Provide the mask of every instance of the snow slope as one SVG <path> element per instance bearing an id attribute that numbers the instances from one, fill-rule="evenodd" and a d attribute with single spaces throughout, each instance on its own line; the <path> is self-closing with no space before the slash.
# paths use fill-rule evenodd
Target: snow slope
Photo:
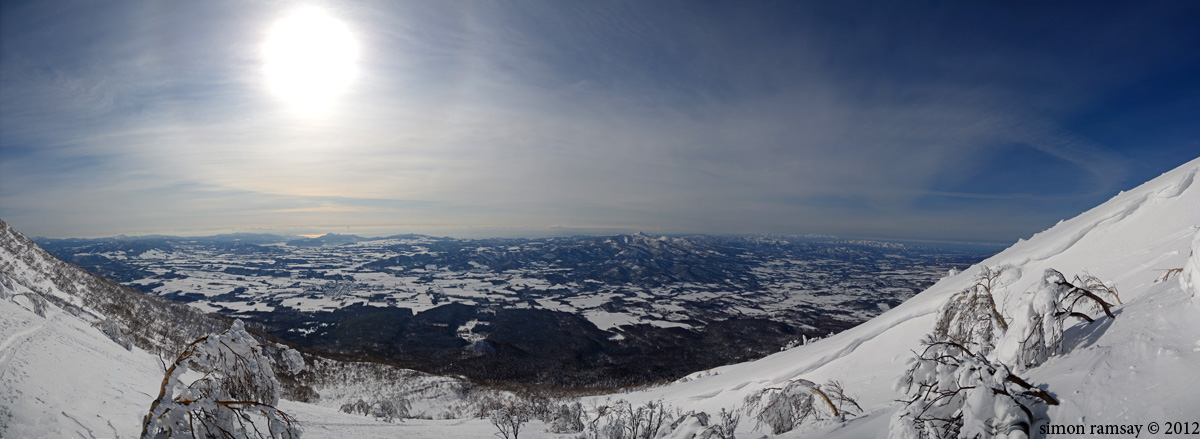
<path id="1" fill-rule="evenodd" d="M 45 318 L 36 314 L 29 301 L 18 295 L 15 301 L 4 298 L 29 291 L 11 282 L 0 283 L 0 388 L 0 438 L 93 438 L 136 437 L 140 434 L 142 418 L 157 394 L 163 375 L 161 363 L 155 356 L 138 348 L 126 350 L 83 320 L 52 305 L 45 308 Z M 280 407 L 300 420 L 305 438 L 438 437 L 493 438 L 494 428 L 485 420 L 462 420 L 440 421 L 408 420 L 404 423 L 390 424 L 362 416 L 342 413 L 332 408 L 282 400 Z"/>
<path id="2" fill-rule="evenodd" d="M 968 287 L 981 266 L 997 267 L 1011 264 L 1013 271 L 997 299 L 1005 316 L 1012 315 L 1022 295 L 1035 289 L 1045 268 L 1055 268 L 1069 277 L 1087 272 L 1116 285 L 1125 304 L 1117 308 L 1117 319 L 1102 319 L 1091 325 L 1077 324 L 1067 329 L 1066 344 L 1071 351 L 1023 374 L 1032 382 L 1042 383 L 1063 402 L 1048 412 L 1053 423 L 1138 423 L 1200 420 L 1200 336 L 1200 293 L 1185 291 L 1177 277 L 1155 283 L 1172 268 L 1200 266 L 1200 256 L 1189 257 L 1200 243 L 1200 184 L 1195 183 L 1200 167 L 1199 158 L 1017 244 L 971 268 L 940 281 L 912 299 L 869 322 L 829 338 L 755 361 L 701 372 L 690 380 L 626 396 L 633 401 L 664 399 L 687 409 L 711 411 L 740 406 L 745 395 L 801 377 L 818 383 L 833 379 L 843 382 L 848 392 L 871 414 L 843 425 L 827 425 L 808 432 L 817 436 L 886 437 L 889 415 L 898 407 L 893 387 L 923 335 L 933 330 L 935 314 L 949 296 Z M 754 421 L 746 419 L 741 430 L 749 430 Z M 804 431 L 792 431 L 786 436 L 804 436 Z"/>
<path id="3" fill-rule="evenodd" d="M 14 300 L 0 300 L 0 438 L 69 437 L 135 437 L 142 427 L 139 414 L 146 410 L 156 394 L 162 371 L 155 356 L 138 349 L 127 351 L 88 323 L 54 306 L 47 306 L 44 317 L 35 314 L 23 296 Z M 8 292 L 21 292 L 20 286 Z"/>

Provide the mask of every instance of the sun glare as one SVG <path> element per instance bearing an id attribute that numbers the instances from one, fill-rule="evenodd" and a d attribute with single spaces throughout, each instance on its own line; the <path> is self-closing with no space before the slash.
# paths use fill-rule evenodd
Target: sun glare
<path id="1" fill-rule="evenodd" d="M 263 47 L 264 71 L 267 83 L 271 90 L 298 111 L 311 112 L 324 109 L 339 95 L 346 90 L 355 77 L 358 46 L 347 26 L 323 11 L 313 8 L 304 8 L 274 23 Z"/>

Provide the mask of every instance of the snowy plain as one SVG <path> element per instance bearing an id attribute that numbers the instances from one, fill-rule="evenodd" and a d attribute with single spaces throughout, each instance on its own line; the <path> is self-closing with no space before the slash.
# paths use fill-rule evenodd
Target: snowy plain
<path id="1" fill-rule="evenodd" d="M 326 246 L 296 246 L 283 242 L 255 245 L 177 237 L 139 239 L 41 240 L 41 244 L 61 258 L 139 289 L 190 304 L 197 309 L 252 321 L 265 317 L 257 313 L 320 313 L 359 305 L 406 308 L 418 313 L 452 303 L 488 308 L 552 310 L 580 315 L 602 329 L 619 334 L 623 325 L 648 324 L 660 327 L 702 328 L 701 322 L 741 318 L 769 319 L 808 329 L 837 330 L 865 320 L 919 292 L 950 267 L 961 268 L 983 258 L 985 254 L 914 247 L 869 241 L 810 240 L 802 237 L 736 237 L 623 235 L 614 237 L 566 238 L 539 240 L 466 241 L 422 236 L 374 239 Z M 291 322 L 293 333 L 321 332 L 314 319 Z M 812 310 L 821 310 L 825 320 L 811 321 Z M 667 282 L 657 276 L 682 276 Z M 651 264 L 670 267 L 643 270 Z"/>

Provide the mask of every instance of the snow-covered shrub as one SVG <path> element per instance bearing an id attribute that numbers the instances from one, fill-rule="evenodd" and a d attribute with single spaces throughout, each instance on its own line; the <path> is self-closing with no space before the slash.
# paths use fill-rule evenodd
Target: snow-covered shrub
<path id="1" fill-rule="evenodd" d="M 503 393 L 498 391 L 485 391 L 473 392 L 465 395 L 466 405 L 464 409 L 471 413 L 474 418 L 483 419 L 489 418 L 494 411 L 504 408 L 511 402 L 512 395 Z"/>
<path id="2" fill-rule="evenodd" d="M 531 387 L 518 390 L 515 394 L 531 412 L 533 418 L 545 422 L 552 420 L 558 407 L 558 402 L 545 390 Z"/>
<path id="3" fill-rule="evenodd" d="M 392 422 L 396 420 L 401 420 L 409 415 L 410 404 L 407 399 L 399 398 L 384 398 L 372 405 L 370 413 L 374 417 L 382 419 L 388 422 Z"/>
<path id="4" fill-rule="evenodd" d="M 341 413 L 353 414 L 366 415 L 370 413 L 371 404 L 360 398 L 356 402 L 343 404 L 340 408 Z"/>
<path id="5" fill-rule="evenodd" d="M 698 413 L 692 412 L 679 417 L 669 426 L 669 430 L 664 437 L 671 439 L 686 439 L 699 438 L 708 439 L 712 434 L 705 435 L 708 429 L 709 417 L 705 412 Z"/>
<path id="6" fill-rule="evenodd" d="M 836 381 L 831 381 L 825 384 L 825 388 L 811 381 L 799 379 L 788 382 L 785 386 L 765 388 L 746 397 L 743 410 L 756 419 L 756 429 L 765 426 L 769 428 L 772 434 L 780 434 L 792 430 L 805 422 L 829 420 L 843 420 L 847 417 L 857 416 L 863 411 L 853 399 L 845 395 L 842 385 Z"/>
<path id="7" fill-rule="evenodd" d="M 792 349 L 796 347 L 807 345 L 823 339 L 824 337 L 814 336 L 816 337 L 809 337 L 806 335 L 802 334 L 801 338 L 792 340 L 788 342 L 785 346 L 781 347 L 780 351 L 784 351 Z M 832 332 L 827 336 L 831 336 L 834 334 Z"/>
<path id="8" fill-rule="evenodd" d="M 1082 289 L 1090 292 L 1110 304 L 1122 304 L 1117 288 L 1110 283 L 1103 282 L 1097 277 L 1085 272 L 1084 274 L 1075 276 L 1072 283 Z M 1101 311 L 1102 307 L 1099 303 L 1092 301 L 1090 310 L 1094 311 Z"/>
<path id="9" fill-rule="evenodd" d="M 127 350 L 132 350 L 133 342 L 131 338 L 122 330 L 118 324 L 110 319 L 105 319 L 93 324 L 96 327 L 110 339 Z"/>
<path id="10" fill-rule="evenodd" d="M 715 420 L 711 422 L 707 431 L 710 437 L 714 437 L 724 439 L 735 439 L 735 431 L 740 421 L 740 416 L 733 411 L 728 411 L 723 408 L 717 415 Z"/>
<path id="11" fill-rule="evenodd" d="M 891 439 L 1008 438 L 1030 437 L 1035 419 L 1034 407 L 1038 404 L 1057 405 L 1057 400 L 1045 392 L 1011 373 L 1008 367 L 992 361 L 956 343 L 927 338 L 923 341 L 924 351 L 911 360 L 907 371 L 898 383 L 898 390 L 903 394 L 906 405 L 892 419 L 888 434 Z"/>
<path id="12" fill-rule="evenodd" d="M 624 408 L 628 413 L 627 433 L 626 437 L 633 439 L 652 439 L 656 437 L 664 425 L 668 423 L 672 416 L 665 403 L 661 401 L 650 401 L 636 408 L 627 402 Z"/>
<path id="13" fill-rule="evenodd" d="M 306 364 L 302 354 L 298 351 L 282 344 L 265 344 L 261 345 L 263 349 L 262 353 L 269 358 L 277 371 L 287 375 L 296 375 L 306 369 Z"/>
<path id="14" fill-rule="evenodd" d="M 549 421 L 548 431 L 552 433 L 578 433 L 582 432 L 584 428 L 583 417 L 583 407 L 580 402 L 576 401 L 569 404 L 565 403 L 560 405 L 554 412 Z"/>
<path id="15" fill-rule="evenodd" d="M 676 415 L 663 401 L 650 401 L 641 406 L 635 407 L 626 400 L 621 399 L 614 402 L 607 400 L 603 403 L 595 404 L 590 411 L 596 414 L 587 424 L 587 428 L 582 437 L 596 439 L 653 439 L 659 437 L 664 427 L 669 425 L 676 419 Z"/>
<path id="16" fill-rule="evenodd" d="M 488 417 L 489 421 L 498 429 L 499 435 L 505 439 L 518 439 L 520 431 L 526 423 L 532 419 L 532 412 L 529 407 L 515 399 L 511 399 L 500 408 L 493 410 Z"/>
<path id="17" fill-rule="evenodd" d="M 304 356 L 298 351 L 282 344 L 266 343 L 259 346 L 263 348 L 263 354 L 271 360 L 280 388 L 280 398 L 301 402 L 316 403 L 320 400 L 320 395 L 312 386 L 321 380 L 316 380 L 313 373 L 304 373 L 311 370 Z"/>
<path id="18" fill-rule="evenodd" d="M 21 287 L 19 283 L 7 273 L 0 271 L 0 300 L 10 300 L 20 305 L 22 303 L 16 298 L 23 297 L 28 300 L 28 305 L 22 305 L 29 309 L 36 315 L 40 317 L 45 317 L 45 311 L 50 305 L 48 301 L 40 294 Z"/>
<path id="19" fill-rule="evenodd" d="M 669 425 L 669 429 L 660 437 L 663 439 L 734 439 L 736 429 L 740 421 L 740 416 L 734 411 L 728 411 L 723 408 L 714 419 L 705 412 L 690 412 L 679 416 Z"/>
<path id="20" fill-rule="evenodd" d="M 1072 316 L 1092 323 L 1094 318 L 1081 310 L 1103 311 L 1110 318 L 1114 317 L 1109 300 L 1120 301 L 1116 288 L 1088 274 L 1077 276 L 1070 283 L 1058 270 L 1046 269 L 1037 290 L 1025 297 L 1005 328 L 992 296 L 997 283 L 991 282 L 1002 275 L 994 270 L 985 269 L 972 288 L 957 294 L 943 308 L 933 333 L 921 342 L 925 348 L 911 360 L 907 371 L 897 384 L 906 404 L 892 420 L 888 435 L 895 439 L 1029 437 L 1039 412 L 1034 410 L 1040 404 L 1056 405 L 1057 401 L 1050 395 L 1013 374 L 1011 369 L 1019 370 L 1036 366 L 1062 351 L 1064 322 Z"/>
<path id="21" fill-rule="evenodd" d="M 17 283 L 15 281 L 7 272 L 0 272 L 0 300 L 10 299 L 16 290 Z"/>
<path id="22" fill-rule="evenodd" d="M 344 404 L 340 407 L 340 411 L 351 414 L 357 414 L 365 416 L 371 416 L 389 422 L 401 421 L 409 416 L 409 412 L 411 405 L 406 398 L 392 397 L 390 398 L 380 398 L 370 403 L 360 399 L 353 403 Z"/>
<path id="23" fill-rule="evenodd" d="M 34 292 L 28 292 L 24 293 L 17 293 L 12 296 L 11 300 L 19 304 L 18 297 L 26 299 L 28 305 L 21 304 L 31 311 L 36 315 L 40 317 L 46 317 L 46 310 L 50 308 L 50 302 L 41 294 Z"/>
<path id="24" fill-rule="evenodd" d="M 1186 292 L 1190 292 L 1194 298 L 1200 299 L 1200 232 L 1197 232 L 1193 238 L 1189 257 L 1180 271 L 1179 280 L 1182 289 Z"/>
<path id="25" fill-rule="evenodd" d="M 997 308 L 994 293 L 1000 286 L 1001 278 L 1009 268 L 1001 267 L 994 269 L 984 266 L 977 275 L 973 284 L 966 289 L 953 295 L 941 308 L 933 334 L 936 339 L 950 341 L 966 346 L 984 356 L 994 348 L 996 343 L 1008 329 L 1008 325 Z"/>
<path id="26" fill-rule="evenodd" d="M 143 421 L 142 438 L 256 437 L 263 438 L 295 438 L 300 436 L 299 424 L 292 417 L 274 407 L 278 402 L 279 390 L 270 361 L 263 353 L 257 341 L 246 331 L 242 322 L 238 319 L 227 331 L 198 339 L 187 346 L 165 373 L 158 397 L 152 404 Z"/>
<path id="27" fill-rule="evenodd" d="M 997 351 L 997 359 L 1019 370 L 1039 365 L 1051 356 L 1060 354 L 1062 350 L 1064 323 L 1068 317 L 1075 317 L 1090 322 L 1095 321 L 1092 317 L 1075 309 L 1082 306 L 1101 310 L 1110 318 L 1115 317 L 1109 303 L 1091 291 L 1066 280 L 1063 274 L 1053 269 L 1046 269 L 1037 291 L 1025 299 L 1014 315 L 1012 327 L 1000 342 Z M 1115 288 L 1096 281 L 1105 291 L 1111 291 L 1115 297 Z"/>
<path id="28" fill-rule="evenodd" d="M 606 399 L 603 403 L 593 402 L 590 411 L 594 416 L 588 421 L 586 430 L 581 437 L 587 439 L 624 439 L 626 418 L 624 411 L 619 408 L 628 402 L 619 399 L 616 403 Z"/>
<path id="29" fill-rule="evenodd" d="M 595 416 L 588 422 L 585 434 L 581 436 L 586 439 L 628 439 L 626 435 L 627 425 L 630 421 L 628 418 L 629 412 L 623 408 L 631 404 L 624 400 L 619 400 L 615 402 L 606 399 L 603 403 L 593 402 L 590 412 Z"/>

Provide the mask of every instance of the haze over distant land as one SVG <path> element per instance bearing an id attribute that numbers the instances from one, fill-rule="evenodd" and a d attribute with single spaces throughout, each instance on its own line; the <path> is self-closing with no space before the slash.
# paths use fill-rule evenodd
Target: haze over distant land
<path id="1" fill-rule="evenodd" d="M 466 236 L 646 233 L 811 233 L 912 240 L 1011 242 L 1053 225 L 1200 155 L 1200 27 L 1200 3 L 1185 1 L 1115 4 L 1056 2 L 1050 5 L 956 2 L 465 2 L 104 2 L 41 1 L 0 3 L 0 217 L 29 236 L 92 237 L 125 234 L 207 234 L 231 231 L 382 234 L 412 232 Z"/>

